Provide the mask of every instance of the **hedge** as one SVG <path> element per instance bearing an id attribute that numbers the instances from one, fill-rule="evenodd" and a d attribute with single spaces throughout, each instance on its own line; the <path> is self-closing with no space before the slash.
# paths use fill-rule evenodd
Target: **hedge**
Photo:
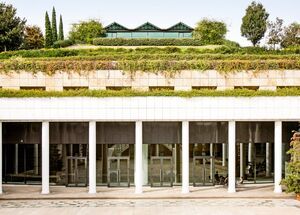
<path id="1" fill-rule="evenodd" d="M 50 75 L 58 71 L 84 73 L 89 71 L 102 70 L 119 70 L 128 71 L 133 73 L 137 71 L 152 72 L 163 72 L 167 75 L 172 75 L 174 72 L 184 70 L 198 70 L 202 71 L 207 70 L 216 70 L 220 72 L 231 72 L 253 70 L 257 71 L 266 70 L 278 70 L 282 69 L 291 70 L 300 70 L 300 59 L 293 60 L 285 59 L 263 60 L 192 60 L 188 61 L 184 60 L 179 61 L 173 60 L 133 60 L 111 61 L 87 60 L 36 60 L 17 58 L 12 59 L 0 62 L 0 73 L 8 73 L 12 71 L 26 71 L 35 73 L 40 71 Z"/>
<path id="2" fill-rule="evenodd" d="M 68 47 L 74 44 L 74 41 L 70 40 L 61 40 L 54 42 L 53 47 L 54 48 L 63 48 Z"/>
<path id="3" fill-rule="evenodd" d="M 118 38 L 94 38 L 92 42 L 93 45 L 104 46 L 201 46 L 206 45 L 201 41 L 203 40 L 186 38 L 184 39 L 173 38 L 159 39 L 144 39 L 136 38 L 132 39 Z M 221 44 L 221 43 L 222 42 L 218 43 Z"/>
<path id="4" fill-rule="evenodd" d="M 57 91 L 51 91 L 29 90 L 16 90 L 0 89 L 0 98 L 16 98 L 39 97 L 96 97 L 100 98 L 103 97 L 144 97 L 151 96 L 184 97 L 188 98 L 195 97 L 259 97 L 263 96 L 267 97 L 269 96 L 273 97 L 294 96 L 300 96 L 300 88 L 285 88 L 283 89 L 279 89 L 275 91 L 257 91 L 245 89 L 226 90 L 222 91 L 212 90 L 206 89 L 200 90 L 182 91 L 160 90 L 154 91 L 150 91 L 124 90 L 117 91 L 107 90 L 79 90 Z"/>
<path id="5" fill-rule="evenodd" d="M 232 56 L 238 59 L 242 56 L 258 56 L 268 58 L 271 56 L 282 56 L 284 57 L 288 55 L 300 56 L 300 49 L 292 48 L 294 49 L 278 50 L 265 50 L 267 49 L 253 47 L 249 48 L 239 48 L 224 46 L 212 49 L 192 47 L 185 48 L 175 47 L 139 47 L 134 49 L 126 48 L 109 48 L 87 49 L 55 49 L 29 50 L 9 51 L 0 53 L 0 59 L 8 59 L 17 56 L 25 58 L 51 58 L 60 57 L 58 58 L 79 56 L 81 57 L 96 56 L 100 56 L 107 55 L 105 56 L 136 55 L 158 55 L 162 54 L 169 55 L 173 55 L 175 54 L 184 56 L 191 55 L 221 55 L 225 58 Z"/>

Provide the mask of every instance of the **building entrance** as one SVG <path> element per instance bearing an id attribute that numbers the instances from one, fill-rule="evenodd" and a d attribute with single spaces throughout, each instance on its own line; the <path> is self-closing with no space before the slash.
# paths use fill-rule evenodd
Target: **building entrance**
<path id="1" fill-rule="evenodd" d="M 193 186 L 200 186 L 215 185 L 215 178 L 214 180 L 215 172 L 215 160 L 214 156 L 194 156 L 193 161 Z"/>
<path id="2" fill-rule="evenodd" d="M 77 187 L 81 186 L 83 187 L 87 186 L 87 180 L 88 182 L 87 175 L 88 175 L 87 170 L 88 172 L 87 165 L 87 157 L 80 157 L 74 156 L 70 156 L 68 157 L 67 158 L 67 170 L 66 168 L 67 174 L 66 172 L 67 178 L 67 186 L 73 186 Z"/>
<path id="3" fill-rule="evenodd" d="M 130 157 L 128 156 L 118 156 L 116 157 L 108 157 L 108 187 L 129 187 L 130 185 Z"/>
<path id="4" fill-rule="evenodd" d="M 237 151 L 237 165 L 239 169 L 240 173 L 240 183 L 253 183 L 272 182 L 273 180 L 273 144 L 268 142 L 266 143 L 242 143 L 238 144 Z"/>
<path id="5" fill-rule="evenodd" d="M 174 176 L 173 169 L 173 158 L 170 156 L 152 156 L 151 159 L 150 177 L 151 183 L 151 187 L 164 187 L 164 186 L 168 187 L 172 187 L 173 185 Z"/>

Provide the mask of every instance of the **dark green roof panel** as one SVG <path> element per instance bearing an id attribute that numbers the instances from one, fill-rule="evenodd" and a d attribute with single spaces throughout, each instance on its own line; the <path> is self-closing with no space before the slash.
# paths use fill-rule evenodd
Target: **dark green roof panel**
<path id="1" fill-rule="evenodd" d="M 144 31 L 142 32 L 147 31 L 161 31 L 163 30 L 149 22 L 147 22 L 142 25 L 134 29 L 134 31 Z"/>
<path id="2" fill-rule="evenodd" d="M 109 25 L 106 27 L 105 26 L 105 30 L 110 32 L 114 32 L 127 31 L 125 32 L 129 31 L 129 29 L 119 24 L 120 23 L 113 22 L 113 23 Z"/>
<path id="3" fill-rule="evenodd" d="M 160 28 L 149 22 L 147 22 L 143 24 L 136 28 L 132 29 L 127 28 L 118 23 L 114 22 L 113 23 L 105 27 L 105 29 L 107 33 L 124 32 L 176 32 L 181 33 L 179 32 L 186 33 L 191 33 L 194 29 L 187 25 L 181 22 L 178 23 L 166 29 L 164 29 Z"/>
<path id="4" fill-rule="evenodd" d="M 194 31 L 192 30 L 194 29 L 189 26 L 181 22 L 180 22 L 176 24 L 165 30 L 170 31 L 171 31 L 180 32 L 178 31 L 183 32 L 189 32 Z"/>

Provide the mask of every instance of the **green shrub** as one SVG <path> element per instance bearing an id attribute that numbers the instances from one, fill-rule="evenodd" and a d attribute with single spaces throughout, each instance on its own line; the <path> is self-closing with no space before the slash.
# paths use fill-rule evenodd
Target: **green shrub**
<path id="1" fill-rule="evenodd" d="M 297 194 L 300 194 L 300 141 L 298 140 L 293 140 L 291 143 L 291 147 L 292 147 L 288 152 L 290 155 L 291 153 L 291 161 L 288 163 L 286 177 L 282 181 L 283 184 L 286 185 L 287 189 L 286 192 L 291 193 L 289 192 L 293 192 Z"/>
<path id="2" fill-rule="evenodd" d="M 71 40 L 60 40 L 55 42 L 54 41 L 53 48 L 64 48 L 72 45 L 75 43 Z"/>
<path id="3" fill-rule="evenodd" d="M 173 38 L 175 39 L 170 38 L 162 39 L 141 39 L 135 38 L 135 39 L 115 38 L 95 38 L 93 41 L 93 45 L 106 46 L 200 46 L 205 45 L 201 40 L 197 39 L 181 39 Z"/>

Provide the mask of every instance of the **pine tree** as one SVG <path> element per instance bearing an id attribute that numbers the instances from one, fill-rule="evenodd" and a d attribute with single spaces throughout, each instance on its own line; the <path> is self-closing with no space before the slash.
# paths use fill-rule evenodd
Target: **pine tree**
<path id="1" fill-rule="evenodd" d="M 2 51 L 11 50 L 15 50 L 19 48 L 23 41 L 24 35 L 24 31 L 26 20 L 21 18 L 17 16 L 17 10 L 10 4 L 8 4 L 0 2 L 0 52 Z"/>
<path id="2" fill-rule="evenodd" d="M 52 35 L 53 35 L 52 37 L 53 43 L 57 41 L 57 29 L 56 14 L 55 7 L 53 7 L 52 14 Z"/>
<path id="3" fill-rule="evenodd" d="M 63 25 L 62 15 L 60 15 L 59 30 L 58 40 L 64 40 L 64 36 Z"/>
<path id="4" fill-rule="evenodd" d="M 45 48 L 50 48 L 53 44 L 52 35 L 53 37 L 52 32 L 51 25 L 49 17 L 47 12 L 46 11 L 45 20 Z"/>

